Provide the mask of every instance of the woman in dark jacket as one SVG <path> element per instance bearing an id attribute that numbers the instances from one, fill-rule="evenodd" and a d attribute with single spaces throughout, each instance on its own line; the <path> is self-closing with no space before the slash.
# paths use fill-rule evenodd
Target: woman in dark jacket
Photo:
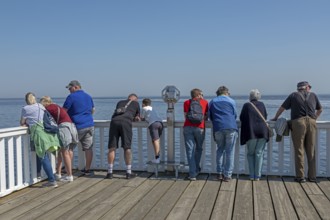
<path id="1" fill-rule="evenodd" d="M 247 145 L 247 157 L 249 166 L 250 180 L 259 180 L 261 176 L 262 165 L 263 161 L 263 156 L 266 144 L 269 141 L 267 125 L 260 115 L 262 115 L 266 121 L 267 117 L 267 112 L 265 106 L 263 102 L 259 101 L 261 95 L 258 89 L 251 90 L 249 99 L 250 101 L 244 104 L 240 115 L 241 127 L 240 145 Z M 260 112 L 258 114 L 257 108 Z"/>

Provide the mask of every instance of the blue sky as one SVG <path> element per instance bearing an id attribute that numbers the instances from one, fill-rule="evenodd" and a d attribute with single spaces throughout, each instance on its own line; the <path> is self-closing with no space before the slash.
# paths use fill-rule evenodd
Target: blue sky
<path id="1" fill-rule="evenodd" d="M 33 91 L 39 96 L 65 97 L 69 92 L 64 88 L 70 80 L 77 79 L 82 83 L 83 89 L 95 97 L 106 96 L 125 96 L 132 92 L 145 96 L 158 96 L 166 85 L 174 85 L 180 90 L 182 95 L 189 95 L 191 88 L 201 88 L 206 95 L 215 95 L 216 88 L 225 84 L 233 95 L 248 94 L 251 89 L 258 88 L 262 94 L 288 94 L 294 90 L 298 81 L 307 80 L 312 84 L 314 91 L 320 94 L 329 94 L 330 44 L 330 1 L 326 0 L 216 0 L 161 0 L 59 0 L 55 1 L 35 0 L 1 0 L 0 5 L 0 73 L 2 77 L 0 89 L 0 98 L 23 97 L 26 92 Z"/>

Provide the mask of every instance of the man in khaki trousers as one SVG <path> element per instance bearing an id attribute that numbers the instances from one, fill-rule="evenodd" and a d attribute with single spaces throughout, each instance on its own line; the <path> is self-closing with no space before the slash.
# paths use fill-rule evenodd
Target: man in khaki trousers
<path id="1" fill-rule="evenodd" d="M 305 81 L 297 83 L 297 91 L 290 94 L 286 99 L 278 110 L 275 116 L 272 120 L 277 120 L 284 110 L 291 109 L 291 117 L 290 126 L 292 139 L 294 147 L 295 157 L 295 164 L 296 176 L 295 181 L 302 183 L 306 182 L 304 174 L 304 155 L 306 151 L 306 153 L 308 164 L 308 180 L 311 182 L 316 182 L 316 167 L 315 154 L 316 130 L 316 120 L 320 115 L 322 111 L 322 107 L 318 98 L 316 94 L 310 91 L 311 87 L 309 83 Z"/>

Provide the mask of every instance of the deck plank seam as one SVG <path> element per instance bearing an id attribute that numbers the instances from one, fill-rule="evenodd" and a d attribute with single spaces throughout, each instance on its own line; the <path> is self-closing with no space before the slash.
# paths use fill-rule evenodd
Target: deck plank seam
<path id="1" fill-rule="evenodd" d="M 322 218 L 322 217 L 317 208 L 313 202 L 311 198 L 303 186 L 302 189 L 310 202 L 313 207 L 318 215 L 321 220 Z"/>
<path id="2" fill-rule="evenodd" d="M 278 219 L 277 214 L 275 210 L 275 203 L 273 197 L 274 196 L 271 189 L 269 181 L 269 179 L 267 176 L 267 184 L 270 195 L 272 206 L 274 207 L 273 210 L 275 218 L 276 219 Z"/>
<path id="3" fill-rule="evenodd" d="M 212 210 L 210 217 L 211 220 L 212 217 L 212 213 L 214 212 L 216 203 L 217 201 L 217 199 L 219 195 L 222 183 L 222 181 L 217 180 L 215 180 L 220 182 L 216 197 L 216 198 L 213 205 Z M 208 176 L 211 177 L 211 174 Z"/>

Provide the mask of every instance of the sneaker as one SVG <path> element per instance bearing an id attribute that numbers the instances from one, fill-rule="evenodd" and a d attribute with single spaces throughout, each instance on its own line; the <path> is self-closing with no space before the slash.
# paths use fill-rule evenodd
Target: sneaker
<path id="1" fill-rule="evenodd" d="M 151 160 L 151 162 L 155 164 L 159 164 L 160 162 L 160 158 L 155 159 Z"/>
<path id="2" fill-rule="evenodd" d="M 104 178 L 107 179 L 112 179 L 113 177 L 113 173 L 107 173 L 106 177 Z"/>
<path id="3" fill-rule="evenodd" d="M 40 181 L 41 181 L 42 178 L 41 173 L 37 173 L 37 180 Z"/>
<path id="4" fill-rule="evenodd" d="M 306 181 L 306 179 L 304 178 L 296 178 L 293 180 L 299 183 L 305 183 Z"/>
<path id="5" fill-rule="evenodd" d="M 86 176 L 91 176 L 95 173 L 94 172 L 90 170 L 86 170 L 85 173 Z"/>
<path id="6" fill-rule="evenodd" d="M 56 181 L 52 182 L 49 182 L 42 184 L 42 187 L 51 187 L 55 188 L 59 186 L 57 185 Z"/>
<path id="7" fill-rule="evenodd" d="M 222 181 L 223 179 L 223 175 L 221 174 L 217 174 L 217 180 Z"/>
<path id="8" fill-rule="evenodd" d="M 188 176 L 184 179 L 187 180 L 192 181 L 196 181 L 196 178 L 194 177 L 190 177 Z"/>
<path id="9" fill-rule="evenodd" d="M 84 170 L 86 169 L 82 170 L 82 172 L 83 172 L 85 176 L 93 176 L 94 174 L 94 172 L 90 170 Z"/>
<path id="10" fill-rule="evenodd" d="M 131 179 L 136 177 L 138 175 L 134 173 L 126 173 L 126 179 Z"/>
<path id="11" fill-rule="evenodd" d="M 259 178 L 255 178 L 254 181 L 259 181 L 261 179 Z"/>
<path id="12" fill-rule="evenodd" d="M 316 183 L 318 181 L 316 179 L 312 178 L 308 178 L 309 183 L 310 182 L 312 182 Z"/>
<path id="13" fill-rule="evenodd" d="M 55 173 L 54 176 L 56 180 L 56 181 L 60 181 L 62 177 L 61 174 L 59 174 Z"/>
<path id="14" fill-rule="evenodd" d="M 70 176 L 66 176 L 64 177 L 59 181 L 64 182 L 72 182 L 73 180 L 73 176 L 72 175 Z"/>
<path id="15" fill-rule="evenodd" d="M 225 176 L 223 179 L 224 182 L 228 182 L 233 178 Z"/>

